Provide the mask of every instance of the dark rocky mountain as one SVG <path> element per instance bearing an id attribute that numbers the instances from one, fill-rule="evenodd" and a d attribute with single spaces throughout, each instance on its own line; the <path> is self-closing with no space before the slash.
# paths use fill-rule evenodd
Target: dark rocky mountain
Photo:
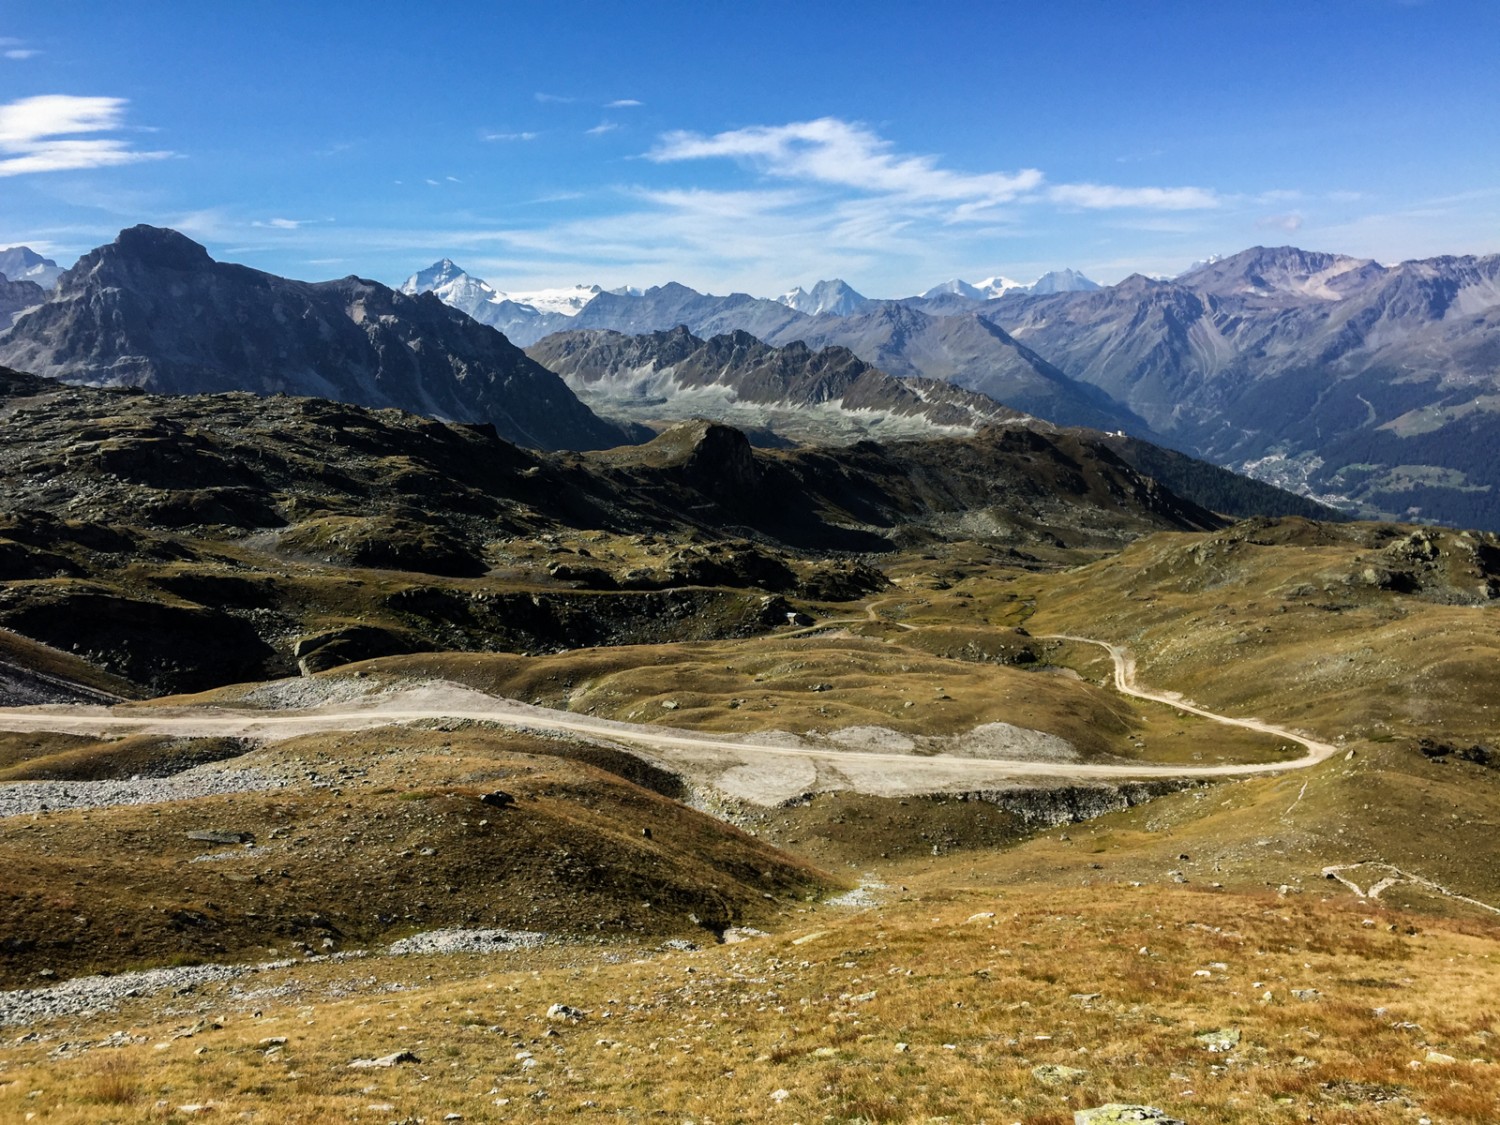
<path id="1" fill-rule="evenodd" d="M 139 226 L 122 232 L 115 242 L 92 251 L 62 276 L 44 304 L 24 314 L 0 340 L 0 362 L 74 383 L 140 387 L 160 393 L 186 394 L 238 390 L 259 394 L 311 394 L 365 406 L 397 408 L 458 421 L 491 423 L 508 440 L 541 448 L 598 448 L 634 439 L 638 433 L 596 417 L 555 375 L 536 364 L 498 332 L 426 295 L 411 298 L 357 276 L 323 283 L 302 283 L 211 259 L 202 246 L 171 230 Z"/>
<path id="2" fill-rule="evenodd" d="M 1370 514 L 1395 514 L 1491 528 L 1500 527 L 1500 465 L 1484 451 L 1500 448 L 1500 256 L 1440 258 L 1386 267 L 1366 260 L 1287 248 L 1256 248 L 1197 268 L 1170 282 L 1133 277 L 1109 289 L 1044 297 L 1008 295 L 986 305 L 982 314 L 1067 371 L 1130 406 L 1173 444 L 1214 461 Z"/>
<path id="3" fill-rule="evenodd" d="M 9 326 L 16 315 L 25 310 L 42 303 L 46 296 L 46 291 L 36 282 L 29 280 L 10 280 L 0 273 L 0 331 Z"/>
<path id="4" fill-rule="evenodd" d="M 526 349 L 531 358 L 561 375 L 580 398 L 602 414 L 647 423 L 709 417 L 755 433 L 759 430 L 806 443 L 844 443 L 871 437 L 971 434 L 987 424 L 1022 421 L 1025 417 L 987 397 L 938 380 L 893 378 L 839 346 L 814 351 L 800 340 L 777 349 L 740 330 L 704 341 L 680 326 L 669 331 L 632 336 L 613 331 L 583 330 L 555 333 Z"/>
<path id="5" fill-rule="evenodd" d="M 1043 357 L 976 312 L 945 316 L 931 315 L 900 302 L 881 302 L 865 313 L 850 317 L 820 317 L 792 324 L 771 336 L 768 342 L 786 344 L 798 339 L 815 348 L 843 346 L 865 361 L 899 378 L 919 377 L 950 382 L 985 395 L 1012 408 L 1062 426 L 1084 426 L 1107 430 L 1120 429 L 1150 437 L 1149 425 L 1096 388 L 1075 381 Z"/>
<path id="6" fill-rule="evenodd" d="M 24 245 L 0 250 L 0 274 L 12 281 L 31 281 L 46 289 L 53 287 L 63 270 L 56 262 L 37 253 Z"/>
<path id="7" fill-rule="evenodd" d="M 704 421 L 678 424 L 647 444 L 591 453 L 535 453 L 502 441 L 489 426 L 463 425 L 316 399 L 243 394 L 155 396 L 134 388 L 77 387 L 0 370 L 0 628 L 63 649 L 145 690 L 192 690 L 386 654 L 427 649 L 540 651 L 569 646 L 747 635 L 785 622 L 786 597 L 838 602 L 880 587 L 885 580 L 859 557 L 949 538 L 981 541 L 1015 561 L 1066 560 L 1158 530 L 1215 527 L 1225 522 L 1132 469 L 1091 435 L 992 427 L 972 436 L 793 451 L 754 450 L 738 430 Z"/>

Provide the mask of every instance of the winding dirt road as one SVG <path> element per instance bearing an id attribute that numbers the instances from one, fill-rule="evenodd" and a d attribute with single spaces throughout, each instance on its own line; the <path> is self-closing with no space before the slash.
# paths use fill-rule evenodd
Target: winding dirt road
<path id="1" fill-rule="evenodd" d="M 562 732 L 590 740 L 629 747 L 669 769 L 685 773 L 731 795 L 760 804 L 773 804 L 807 792 L 841 788 L 878 795 L 906 795 L 986 786 L 1027 779 L 1144 780 L 1229 778 L 1272 773 L 1312 766 L 1339 752 L 1337 747 L 1259 720 L 1224 716 L 1184 702 L 1169 693 L 1148 691 L 1136 685 L 1133 659 L 1122 647 L 1086 638 L 1058 635 L 1058 639 L 1103 646 L 1114 660 L 1116 688 L 1124 694 L 1164 704 L 1216 722 L 1286 739 L 1306 747 L 1306 755 L 1291 761 L 1198 766 L 1070 762 L 999 756 L 922 755 L 815 744 L 789 736 L 725 736 L 611 720 L 542 708 L 439 681 L 319 707 L 280 710 L 131 706 L 45 706 L 0 709 L 0 729 L 24 732 L 48 731 L 89 735 L 150 734 L 179 737 L 227 736 L 270 742 L 312 733 L 356 730 L 423 721 L 478 721 L 535 731 Z"/>
<path id="2" fill-rule="evenodd" d="M 1290 761 L 1268 764 L 1263 767 L 1231 766 L 1221 768 L 1239 773 L 1271 772 L 1280 769 L 1308 767 L 1328 759 L 1340 750 L 1336 745 L 1315 740 L 1287 729 L 1251 718 L 1238 718 L 1221 715 L 1185 701 L 1176 693 L 1151 691 L 1139 687 L 1136 681 L 1136 661 L 1125 648 L 1111 643 L 1069 634 L 1047 634 L 1036 639 L 1055 639 L 1098 646 L 1105 649 L 1112 658 L 1114 669 L 1114 686 L 1123 694 L 1168 705 L 1178 710 L 1220 723 L 1283 738 L 1303 746 L 1307 753 L 1301 758 Z"/>

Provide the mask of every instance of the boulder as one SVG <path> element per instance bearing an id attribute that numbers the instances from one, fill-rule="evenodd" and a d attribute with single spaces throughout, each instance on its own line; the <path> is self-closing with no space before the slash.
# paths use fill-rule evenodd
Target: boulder
<path id="1" fill-rule="evenodd" d="M 1123 1125 L 1142 1122 L 1157 1125 L 1187 1125 L 1183 1121 L 1169 1116 L 1162 1110 L 1148 1106 L 1111 1103 L 1104 1106 L 1076 1111 L 1074 1115 L 1074 1125 Z"/>

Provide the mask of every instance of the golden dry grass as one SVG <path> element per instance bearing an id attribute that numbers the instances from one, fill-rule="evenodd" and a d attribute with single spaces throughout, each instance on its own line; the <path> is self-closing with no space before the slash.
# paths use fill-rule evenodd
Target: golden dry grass
<path id="1" fill-rule="evenodd" d="M 1490 1122 L 1500 1089 L 1495 1016 L 1500 1010 L 1500 932 L 1490 925 L 1424 921 L 1418 933 L 1401 916 L 1339 902 L 1108 885 L 1041 888 L 995 885 L 967 860 L 897 873 L 908 880 L 881 908 L 857 913 L 825 908 L 777 936 L 694 952 L 608 958 L 556 951 L 500 960 L 466 957 L 306 967 L 262 982 L 302 981 L 289 998 L 241 1000 L 212 989 L 164 1019 L 141 1007 L 95 1023 L 89 1035 L 125 1029 L 140 1042 L 53 1057 L 66 1029 L 0 1051 L 0 1118 L 20 1121 L 28 1110 L 65 1125 L 119 1120 L 119 1097 L 134 1097 L 140 1120 L 178 1120 L 177 1106 L 213 1103 L 215 1115 L 276 1122 L 393 1121 L 460 1113 L 470 1122 L 558 1117 L 736 1121 L 1068 1121 L 1073 1109 L 1110 1100 L 1153 1103 L 1197 1123 L 1396 1122 L 1422 1115 L 1446 1122 Z M 411 1049 L 421 1063 L 351 1071 L 350 1060 Z M 1236 1049 L 1212 1053 L 1196 1036 L 1228 1027 L 1241 1033 Z M 1085 1071 L 1076 1081 L 1049 1086 L 1033 1073 L 1047 1063 Z M 587 1011 L 581 1024 L 549 1022 L 545 1012 L 558 1001 Z M 331 985 L 356 978 L 356 996 L 327 999 Z M 100 1060 L 109 1059 L 120 1080 L 104 1086 Z"/>
<path id="2" fill-rule="evenodd" d="M 38 982 L 33 974 L 45 967 L 63 975 L 192 961 L 259 960 L 298 950 L 376 946 L 413 931 L 454 925 L 599 934 L 706 934 L 705 926 L 762 921 L 832 884 L 826 875 L 724 823 L 588 763 L 587 749 L 510 732 L 391 729 L 300 737 L 257 750 L 236 763 L 288 778 L 288 787 L 197 799 L 0 818 L 0 981 L 9 986 Z M 191 840 L 195 831 L 248 833 L 255 847 Z M 499 788 L 516 799 L 508 809 L 486 806 L 479 798 Z"/>
<path id="3" fill-rule="evenodd" d="M 623 1117 L 680 1121 L 985 1121 L 1067 1125 L 1075 1108 L 1111 1100 L 1152 1103 L 1198 1125 L 1398 1122 L 1487 1123 L 1500 1119 L 1500 934 L 1494 914 L 1410 881 L 1364 901 L 1321 875 L 1325 865 L 1377 860 L 1488 903 L 1500 902 L 1493 841 L 1500 772 L 1467 760 L 1427 761 L 1413 739 L 1493 740 L 1500 635 L 1493 613 L 1350 584 L 1350 550 L 1316 539 L 1200 551 L 1203 539 L 1164 535 L 1071 573 L 997 569 L 987 552 L 963 546 L 893 564 L 898 586 L 848 615 L 835 634 L 583 651 L 538 658 L 444 655 L 372 663 L 367 670 L 438 675 L 551 706 L 709 730 L 816 729 L 870 723 L 923 733 L 950 733 L 998 719 L 1063 734 L 1084 749 L 1172 762 L 1274 753 L 1274 746 L 1225 743 L 1167 708 L 1126 702 L 1102 686 L 1109 664 L 1090 647 L 1036 644 L 1076 678 L 987 663 L 1015 630 L 1076 632 L 1124 643 L 1141 656 L 1140 679 L 1222 710 L 1303 726 L 1353 749 L 1313 770 L 1186 792 L 1015 845 L 1015 824 L 983 821 L 988 807 L 825 798 L 760 822 L 763 838 L 828 862 L 869 864 L 887 885 L 878 908 L 858 912 L 782 901 L 764 917 L 776 935 L 737 945 L 665 954 L 621 939 L 498 957 L 375 959 L 267 973 L 246 996 L 219 984 L 190 997 L 137 1001 L 117 1015 L 39 1028 L 41 1039 L 0 1045 L 0 1120 L 84 1123 L 191 1120 L 178 1106 L 211 1105 L 214 1117 L 300 1123 Z M 471 796 L 497 763 L 437 754 L 434 743 L 402 782 L 380 781 L 387 815 Z M 536 770 L 559 822 L 575 815 L 579 838 L 598 827 L 576 807 L 584 790 L 549 767 Z M 879 858 L 887 840 L 908 832 L 963 851 L 917 861 Z M 348 1061 L 407 1048 L 422 1062 L 383 1070 L 349 1070 Z M 77 887 L 44 872 L 59 918 L 83 908 Z M 1197 1034 L 1230 1027 L 1242 1037 L 1233 1051 L 1209 1052 Z M 1047 1063 L 1085 1071 L 1075 1082 L 1049 1085 L 1033 1073 Z M 358 742 L 320 746 L 326 766 L 358 761 Z M 115 1032 L 137 1039 L 124 1047 L 58 1050 Z M 578 1025 L 547 1020 L 555 1001 L 589 1012 Z M 37 861 L 34 847 L 13 852 L 10 871 Z M 319 806 L 305 820 L 319 824 L 338 809 Z"/>
<path id="4" fill-rule="evenodd" d="M 1104 755 L 1151 762 L 1255 762 L 1298 756 L 1283 740 L 1222 727 L 1166 707 L 1125 699 L 1103 685 L 1048 671 L 934 654 L 912 642 L 927 633 L 889 630 L 884 637 L 857 636 L 841 629 L 812 635 L 776 636 L 739 641 L 584 649 L 543 657 L 449 653 L 390 658 L 357 666 L 369 672 L 450 679 L 497 695 L 612 719 L 728 733 L 769 731 L 826 732 L 848 727 L 878 726 L 910 735 L 957 735 L 986 723 L 1003 722 L 1064 737 L 1087 758 Z"/>
<path id="5" fill-rule="evenodd" d="M 1366 558 L 1377 557 L 1346 542 L 1302 542 L 1285 530 L 1273 528 L 1291 541 L 1260 541 L 1244 532 L 1214 537 L 1159 535 L 1091 566 L 1029 580 L 1035 610 L 1025 615 L 1033 632 L 1079 632 L 1128 645 L 1138 656 L 1142 680 L 1165 685 L 1221 710 L 1293 723 L 1328 736 L 1381 740 L 1426 737 L 1469 742 L 1493 741 L 1500 723 L 1500 616 L 1493 606 L 1440 604 L 1440 597 L 1373 589 L 1362 582 Z M 981 597 L 1013 606 L 1014 588 L 980 580 Z M 1445 577 L 1454 593 L 1471 593 L 1464 575 Z"/>

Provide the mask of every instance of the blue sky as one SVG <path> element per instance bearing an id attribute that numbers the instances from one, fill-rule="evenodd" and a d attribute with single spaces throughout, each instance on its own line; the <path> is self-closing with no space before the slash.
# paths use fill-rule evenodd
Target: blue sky
<path id="1" fill-rule="evenodd" d="M 202 241 L 216 257 L 308 280 L 357 274 L 393 283 L 444 254 L 503 290 L 582 282 L 647 285 L 676 280 L 710 291 L 767 294 L 838 275 L 871 296 L 904 296 L 952 276 L 1030 278 L 1069 265 L 1109 283 L 1136 271 L 1171 274 L 1210 254 L 1285 243 L 1387 260 L 1500 250 L 1500 6 L 1492 0 L 1267 0 L 1255 4 L 1176 0 L 902 3 L 749 2 L 573 3 L 192 3 L 82 1 L 0 5 L 0 246 L 27 243 L 65 263 L 138 221 L 173 226 Z"/>

